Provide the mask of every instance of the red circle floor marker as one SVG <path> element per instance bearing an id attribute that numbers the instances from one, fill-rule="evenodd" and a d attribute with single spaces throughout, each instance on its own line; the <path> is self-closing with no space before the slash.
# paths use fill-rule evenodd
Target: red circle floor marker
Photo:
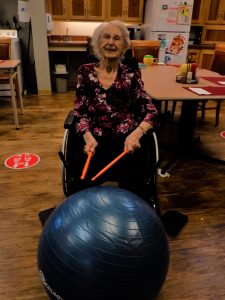
<path id="1" fill-rule="evenodd" d="M 21 154 L 16 154 L 10 157 L 5 160 L 5 166 L 12 169 L 25 169 L 33 166 L 39 163 L 40 159 L 40 158 L 38 155 L 30 153 L 19 153 Z"/>
<path id="2" fill-rule="evenodd" d="M 225 138 L 225 131 L 222 131 L 220 135 L 224 138 Z"/>

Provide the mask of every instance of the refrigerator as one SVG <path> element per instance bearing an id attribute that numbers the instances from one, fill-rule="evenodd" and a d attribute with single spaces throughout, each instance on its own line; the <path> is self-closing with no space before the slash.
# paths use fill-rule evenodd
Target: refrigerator
<path id="1" fill-rule="evenodd" d="M 159 55 L 159 63 L 181 64 L 186 62 L 188 46 L 192 15 L 192 12 L 194 0 L 181 1 L 171 0 L 147 0 L 145 4 L 145 9 L 143 29 L 144 39 L 147 40 L 161 40 L 161 45 Z"/>

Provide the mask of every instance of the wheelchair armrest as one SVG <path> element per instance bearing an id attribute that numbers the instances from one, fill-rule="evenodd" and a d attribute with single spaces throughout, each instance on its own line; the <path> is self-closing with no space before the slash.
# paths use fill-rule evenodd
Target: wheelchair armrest
<path id="1" fill-rule="evenodd" d="M 68 114 L 65 120 L 64 124 L 64 128 L 67 129 L 71 128 L 74 122 L 74 112 L 72 109 Z"/>

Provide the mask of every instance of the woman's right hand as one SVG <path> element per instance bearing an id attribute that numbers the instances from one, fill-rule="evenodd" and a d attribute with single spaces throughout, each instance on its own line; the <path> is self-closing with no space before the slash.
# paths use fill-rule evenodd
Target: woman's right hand
<path id="1" fill-rule="evenodd" d="M 98 143 L 91 133 L 92 132 L 88 132 L 84 133 L 83 137 L 86 144 L 84 147 L 84 152 L 88 154 L 90 150 L 91 151 L 94 153 L 96 148 L 98 145 Z"/>

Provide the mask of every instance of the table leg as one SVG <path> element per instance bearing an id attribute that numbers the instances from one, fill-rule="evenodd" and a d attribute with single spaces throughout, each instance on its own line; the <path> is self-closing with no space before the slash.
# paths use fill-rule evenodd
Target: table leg
<path id="1" fill-rule="evenodd" d="M 198 104 L 198 101 L 194 100 L 187 100 L 182 102 L 181 114 L 179 123 L 178 128 L 178 135 L 176 147 L 176 151 L 174 157 L 163 166 L 160 170 L 160 174 L 163 176 L 166 172 L 177 160 L 178 159 L 184 157 L 189 157 L 193 154 L 195 138 L 194 140 L 194 133 L 196 121 Z"/>
<path id="2" fill-rule="evenodd" d="M 194 100 L 187 100 L 182 102 L 181 113 L 179 125 L 178 130 L 178 140 L 177 142 L 179 150 L 182 154 L 189 156 L 190 155 L 190 151 L 192 152 L 194 144 L 194 133 L 196 122 L 197 113 L 198 105 L 198 101 Z"/>
<path id="3" fill-rule="evenodd" d="M 19 129 L 19 123 L 17 110 L 17 106 L 15 96 L 15 94 L 13 80 L 13 75 L 11 72 L 9 75 L 10 87 L 11 93 L 12 109 L 13 107 L 14 120 L 16 128 L 17 129 Z"/>
<path id="4" fill-rule="evenodd" d="M 16 83 L 17 87 L 18 95 L 20 106 L 21 114 L 23 114 L 23 103 L 22 94 L 20 88 L 20 80 L 18 74 L 18 65 L 16 71 L 17 72 L 16 79 Z"/>

